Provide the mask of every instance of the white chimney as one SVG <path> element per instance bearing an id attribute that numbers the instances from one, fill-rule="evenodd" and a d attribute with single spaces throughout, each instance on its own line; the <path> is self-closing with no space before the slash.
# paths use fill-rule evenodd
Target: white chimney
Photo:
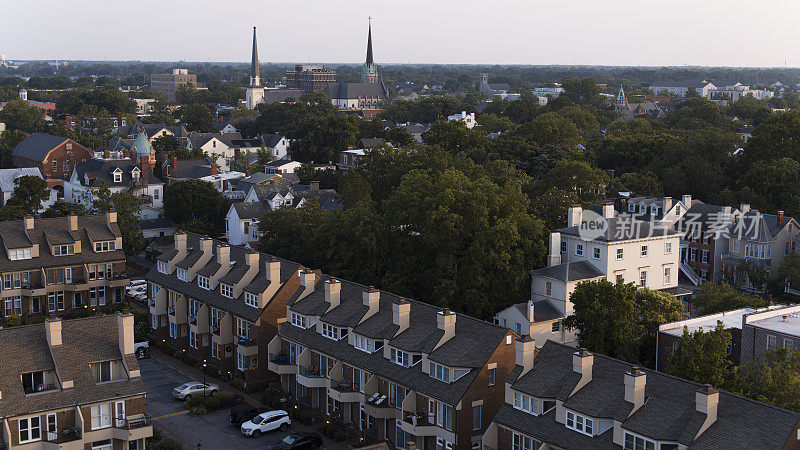
<path id="1" fill-rule="evenodd" d="M 62 345 L 62 322 L 60 318 L 54 317 L 49 317 L 45 320 L 46 338 L 47 342 L 50 347 L 58 347 Z"/>
<path id="2" fill-rule="evenodd" d="M 325 280 L 324 291 L 325 301 L 330 304 L 326 312 L 331 310 L 339 306 L 340 302 L 341 282 L 336 279 Z"/>
<path id="3" fill-rule="evenodd" d="M 662 202 L 663 210 L 665 214 L 671 209 L 672 205 L 672 198 L 670 197 L 664 197 Z"/>
<path id="4" fill-rule="evenodd" d="M 608 202 L 602 205 L 602 215 L 604 219 L 610 219 L 614 217 L 615 215 L 614 207 L 613 202 Z"/>
<path id="5" fill-rule="evenodd" d="M 273 282 L 280 282 L 280 262 L 277 258 L 273 257 L 266 263 L 267 274 L 266 272 L 268 281 Z"/>
<path id="6" fill-rule="evenodd" d="M 574 388 L 570 396 L 579 390 L 591 381 L 592 377 L 592 371 L 594 355 L 584 348 L 581 348 L 573 354 L 573 371 L 581 375 L 580 379 Z"/>
<path id="7" fill-rule="evenodd" d="M 187 234 L 183 232 L 179 232 L 174 235 L 174 248 L 179 252 L 176 256 L 177 260 L 181 260 L 185 258 L 187 251 Z"/>
<path id="8" fill-rule="evenodd" d="M 260 257 L 258 252 L 254 251 L 251 251 L 246 254 L 246 260 L 248 267 L 258 266 Z"/>
<path id="9" fill-rule="evenodd" d="M 230 247 L 227 245 L 219 245 L 217 248 L 217 263 L 221 265 L 223 269 L 229 267 L 230 263 Z"/>
<path id="10" fill-rule="evenodd" d="M 128 313 L 118 312 L 117 315 L 118 341 L 120 350 L 123 355 L 132 355 L 134 352 L 134 318 L 132 314 Z"/>
<path id="11" fill-rule="evenodd" d="M 527 303 L 527 313 L 529 322 L 531 325 L 534 324 L 535 320 L 535 316 L 534 315 L 535 311 L 534 307 L 534 303 L 532 299 L 529 299 Z M 526 334 L 530 334 L 530 326 L 529 326 L 528 330 Z"/>
<path id="12" fill-rule="evenodd" d="M 516 364 L 522 366 L 522 371 L 519 376 L 522 376 L 533 368 L 535 355 L 535 340 L 528 336 L 524 336 L 516 340 L 515 344 L 516 356 Z"/>
<path id="13" fill-rule="evenodd" d="M 437 313 L 437 328 L 444 332 L 442 336 L 434 348 L 437 348 L 455 336 L 456 314 L 447 308 Z"/>
<path id="14" fill-rule="evenodd" d="M 305 270 L 301 270 L 299 275 L 301 280 L 301 285 L 307 290 L 311 289 L 312 291 L 316 280 L 316 276 L 312 270 L 308 269 L 303 269 Z"/>
<path id="15" fill-rule="evenodd" d="M 568 216 L 567 220 L 568 220 L 567 226 L 569 227 L 576 226 L 580 226 L 582 219 L 582 207 L 579 205 L 571 205 L 568 210 Z"/>
<path id="16" fill-rule="evenodd" d="M 550 233 L 549 243 L 548 266 L 552 266 L 556 265 L 561 264 L 561 236 L 559 232 Z"/>
<path id="17" fill-rule="evenodd" d="M 695 439 L 700 436 L 703 432 L 715 422 L 717 418 L 717 412 L 719 400 L 719 392 L 709 384 L 705 384 L 700 390 L 696 392 L 696 411 L 706 415 L 706 418 L 700 429 L 696 434 Z"/>
<path id="18" fill-rule="evenodd" d="M 637 367 L 636 366 L 624 374 L 625 400 L 634 405 L 628 416 L 632 414 L 644 404 L 645 398 L 646 374 Z"/>
<path id="19" fill-rule="evenodd" d="M 400 326 L 398 330 L 395 334 L 395 336 L 399 334 L 408 329 L 410 320 L 410 303 L 405 299 L 401 299 L 399 303 L 393 303 L 392 307 L 393 309 L 393 324 Z"/>
<path id="20" fill-rule="evenodd" d="M 692 196 L 690 195 L 683 195 L 682 198 L 682 202 L 688 211 L 691 208 L 692 204 Z"/>
<path id="21" fill-rule="evenodd" d="M 751 208 L 750 205 L 751 204 L 740 204 L 740 205 L 739 209 L 742 214 L 745 214 L 749 212 Z"/>

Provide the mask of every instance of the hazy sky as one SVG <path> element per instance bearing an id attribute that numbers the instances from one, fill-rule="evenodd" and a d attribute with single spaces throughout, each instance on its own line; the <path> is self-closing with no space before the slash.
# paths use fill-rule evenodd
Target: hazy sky
<path id="1" fill-rule="evenodd" d="M 260 58 L 262 62 L 362 62 L 365 54 L 367 16 L 373 16 L 373 38 L 375 57 L 377 63 L 408 63 L 648 65 L 800 66 L 800 0 L 568 0 L 552 1 L 530 0 L 410 0 L 400 1 L 322 0 L 256 1 L 234 0 L 0 0 L 0 52 L 10 59 L 50 59 L 190 61 L 249 61 L 252 26 L 258 26 Z"/>

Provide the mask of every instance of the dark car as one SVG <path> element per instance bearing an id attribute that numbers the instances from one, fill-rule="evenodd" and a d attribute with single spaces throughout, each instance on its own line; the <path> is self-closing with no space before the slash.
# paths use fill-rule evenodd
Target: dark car
<path id="1" fill-rule="evenodd" d="M 268 447 L 269 450 L 311 450 L 321 448 L 323 443 L 322 438 L 318 433 L 296 433 L 285 437 L 283 440 Z"/>
<path id="2" fill-rule="evenodd" d="M 242 423 L 250 420 L 262 413 L 270 411 L 270 409 L 265 407 L 259 407 L 257 408 L 247 404 L 240 404 L 231 408 L 229 415 L 229 422 L 235 424 Z"/>

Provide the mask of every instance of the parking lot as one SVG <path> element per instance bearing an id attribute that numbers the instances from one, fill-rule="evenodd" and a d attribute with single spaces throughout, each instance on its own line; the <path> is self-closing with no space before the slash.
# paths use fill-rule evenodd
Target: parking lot
<path id="1" fill-rule="evenodd" d="M 197 448 L 198 443 L 205 449 L 254 448 L 263 449 L 292 432 L 291 428 L 286 434 L 277 431 L 266 434 L 257 439 L 242 437 L 238 423 L 234 425 L 228 422 L 228 410 L 217 411 L 203 416 L 196 416 L 183 409 L 183 402 L 172 398 L 172 388 L 193 379 L 156 358 L 139 359 L 143 379 L 147 392 L 147 413 L 154 419 L 153 425 L 161 430 L 168 437 L 180 442 L 186 450 Z"/>

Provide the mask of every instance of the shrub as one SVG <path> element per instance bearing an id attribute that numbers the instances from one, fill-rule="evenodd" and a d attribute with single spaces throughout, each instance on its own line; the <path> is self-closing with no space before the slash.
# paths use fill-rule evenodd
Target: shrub
<path id="1" fill-rule="evenodd" d="M 196 415 L 203 415 L 207 413 L 208 412 L 207 408 L 203 405 L 199 405 L 190 409 L 191 412 Z"/>
<path id="2" fill-rule="evenodd" d="M 208 397 L 194 397 L 184 403 L 184 408 L 190 411 L 195 412 L 195 408 L 201 407 L 205 410 L 203 414 L 207 412 L 216 410 L 220 408 L 221 402 L 216 398 L 206 396 Z"/>
<path id="3" fill-rule="evenodd" d="M 230 392 L 223 391 L 217 393 L 216 398 L 220 403 L 222 408 L 226 408 L 234 406 L 239 403 L 239 398 Z"/>

